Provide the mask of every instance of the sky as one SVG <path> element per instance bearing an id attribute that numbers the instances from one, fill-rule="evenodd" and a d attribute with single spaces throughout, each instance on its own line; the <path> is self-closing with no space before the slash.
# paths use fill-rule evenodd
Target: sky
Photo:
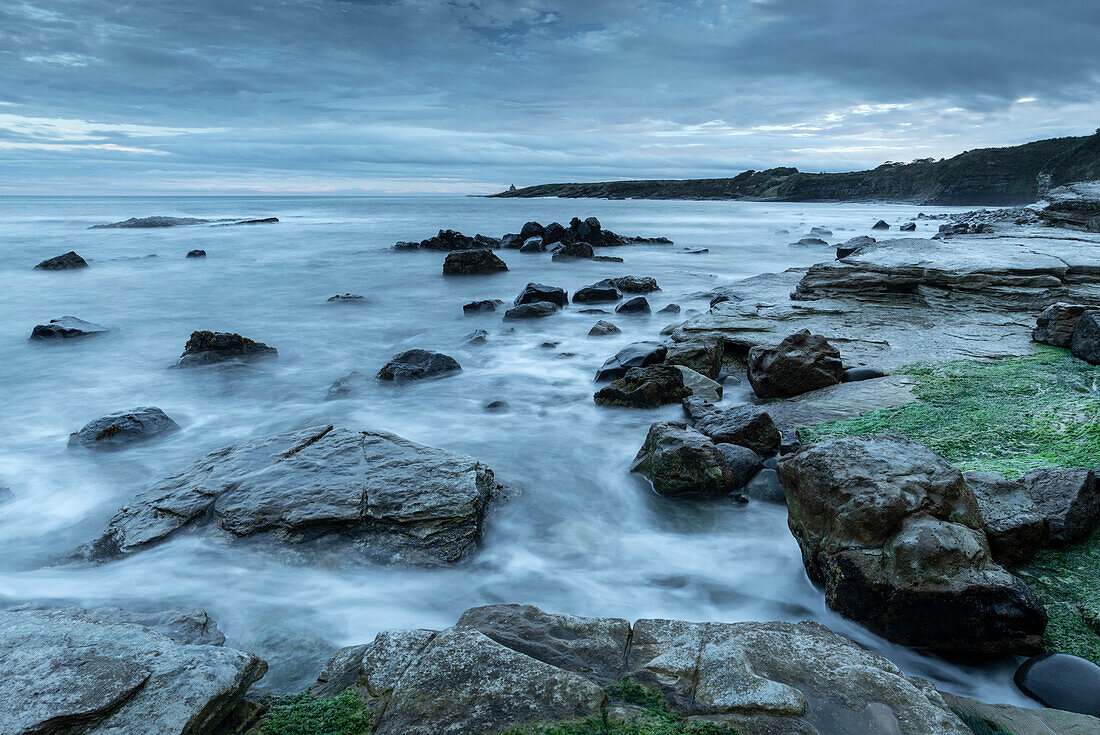
<path id="1" fill-rule="evenodd" d="M 0 5 L 0 194 L 337 194 L 482 193 L 545 182 L 732 176 L 745 169 L 789 164 L 810 172 L 849 170 L 1049 137 L 1090 134 L 1100 125 L 1100 3 L 1095 0 L 701 0 L 450 0 L 4 0 Z"/>

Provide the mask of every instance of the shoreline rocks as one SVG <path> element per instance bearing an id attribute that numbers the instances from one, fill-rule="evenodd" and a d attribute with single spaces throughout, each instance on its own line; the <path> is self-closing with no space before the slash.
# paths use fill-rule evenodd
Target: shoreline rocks
<path id="1" fill-rule="evenodd" d="M 64 316 L 58 319 L 53 319 L 47 324 L 36 325 L 33 329 L 29 339 L 36 340 L 70 339 L 93 336 L 110 332 L 109 328 L 71 316 Z"/>
<path id="2" fill-rule="evenodd" d="M 717 496 L 727 495 L 740 489 L 734 484 L 734 478 L 727 465 L 724 453 L 710 439 L 679 421 L 653 423 L 646 438 L 630 466 L 630 472 L 644 475 L 651 482 L 655 493 L 665 496 L 692 495 Z"/>
<path id="3" fill-rule="evenodd" d="M 443 268 L 443 275 L 480 275 L 508 271 L 507 265 L 489 249 L 468 249 L 449 252 L 444 261 Z"/>
<path id="4" fill-rule="evenodd" d="M 74 251 L 70 251 L 61 255 L 46 259 L 37 264 L 34 268 L 36 270 L 50 270 L 50 271 L 79 269 L 88 267 L 88 263 Z"/>
<path id="5" fill-rule="evenodd" d="M 133 443 L 144 441 L 179 430 L 179 425 L 158 407 L 142 407 L 107 415 L 89 422 L 78 431 L 71 434 L 68 440 L 68 447 L 85 447 L 97 449 L 117 449 Z"/>
<path id="6" fill-rule="evenodd" d="M 416 348 L 396 354 L 389 362 L 380 369 L 376 377 L 385 381 L 404 382 L 448 375 L 460 371 L 461 367 L 455 359 L 447 355 L 433 351 Z"/>
<path id="7" fill-rule="evenodd" d="M 788 398 L 813 390 L 841 383 L 844 372 L 839 351 L 820 335 L 811 334 L 808 330 L 803 329 L 787 337 L 774 347 L 755 346 L 748 352 L 748 378 L 756 395 L 762 398 Z"/>
<path id="8" fill-rule="evenodd" d="M 275 348 L 235 333 L 203 331 L 193 331 L 185 346 L 184 351 L 174 367 L 187 367 L 234 361 L 251 361 L 275 358 L 278 354 Z"/>
<path id="9" fill-rule="evenodd" d="M 623 376 L 595 392 L 594 400 L 597 405 L 618 406 L 640 408 L 654 408 L 667 404 L 677 402 L 691 395 L 691 391 L 686 385 L 682 374 L 676 367 L 662 364 L 649 365 L 651 366 L 628 368 Z"/>

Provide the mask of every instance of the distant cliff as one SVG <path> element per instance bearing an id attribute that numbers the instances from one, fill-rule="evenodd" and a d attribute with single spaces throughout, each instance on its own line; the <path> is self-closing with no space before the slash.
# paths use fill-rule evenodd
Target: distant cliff
<path id="1" fill-rule="evenodd" d="M 977 205 L 992 206 L 1025 204 L 1037 200 L 1039 187 L 1100 178 L 1100 130 L 1095 135 L 1042 140 L 1018 146 L 971 150 L 945 160 L 925 159 L 906 164 L 889 162 L 871 170 L 841 173 L 807 173 L 785 167 L 759 171 L 749 170 L 730 178 L 671 180 L 642 180 L 589 183 L 546 184 L 510 190 L 492 196 L 501 197 L 528 197 L 675 199 L 744 199 L 778 201 L 862 201 L 877 200 L 946 205 Z"/>

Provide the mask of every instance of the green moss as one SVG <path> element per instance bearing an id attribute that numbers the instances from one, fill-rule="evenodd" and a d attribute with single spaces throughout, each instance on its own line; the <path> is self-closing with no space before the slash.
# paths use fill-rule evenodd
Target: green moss
<path id="1" fill-rule="evenodd" d="M 886 433 L 902 434 L 926 445 L 961 469 L 994 471 L 1016 479 L 1032 469 L 1054 466 L 1093 467 L 1100 463 L 1100 397 L 1097 385 L 1100 369 L 1071 356 L 1066 350 L 1042 346 L 1037 353 L 1021 357 L 981 361 L 958 361 L 910 366 L 899 372 L 913 376 L 918 382 L 913 391 L 918 401 L 895 408 L 873 411 L 853 419 L 830 422 L 800 430 L 800 438 L 807 443 L 831 437 Z"/>
<path id="2" fill-rule="evenodd" d="M 319 699 L 303 694 L 278 699 L 271 706 L 260 726 L 260 734 L 265 735 L 368 735 L 371 730 L 369 713 L 362 701 L 353 690 L 349 689 L 334 697 Z"/>
<path id="3" fill-rule="evenodd" d="M 956 710 L 955 713 L 975 735 L 1012 735 L 1012 733 L 1001 726 L 972 713 L 965 712 Z"/>

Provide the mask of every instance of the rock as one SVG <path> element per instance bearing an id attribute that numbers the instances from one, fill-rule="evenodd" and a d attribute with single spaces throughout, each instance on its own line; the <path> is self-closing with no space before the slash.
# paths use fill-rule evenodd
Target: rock
<path id="1" fill-rule="evenodd" d="M 476 234 L 474 237 L 474 243 L 482 247 L 492 248 L 497 249 L 503 246 L 502 239 L 480 234 Z"/>
<path id="2" fill-rule="evenodd" d="M 722 451 L 704 435 L 686 426 L 684 422 L 656 422 L 650 427 L 646 440 L 634 459 L 629 471 L 645 475 L 650 480 L 655 491 L 661 495 L 699 494 L 704 495 L 726 495 L 738 489 L 728 468 Z"/>
<path id="3" fill-rule="evenodd" d="M 1021 665 L 1014 676 L 1015 683 L 1023 692 L 1049 707 L 1065 711 L 1100 717 L 1100 667 L 1088 660 L 1064 653 L 1045 653 L 1030 658 Z"/>
<path id="4" fill-rule="evenodd" d="M 477 249 L 451 251 L 446 257 L 443 267 L 443 275 L 465 275 L 486 274 L 507 271 L 507 265 L 491 250 L 481 248 Z"/>
<path id="5" fill-rule="evenodd" d="M 364 559 L 390 563 L 431 564 L 455 562 L 472 552 L 481 540 L 486 509 L 499 490 L 492 471 L 468 456 L 416 444 L 391 433 L 318 426 L 221 448 L 139 494 L 116 513 L 102 536 L 84 550 L 89 558 L 104 559 L 128 555 L 184 533 L 201 533 L 231 542 L 248 540 L 251 544 L 282 553 L 308 552 L 312 556 L 327 555 L 335 562 Z"/>
<path id="6" fill-rule="evenodd" d="M 670 303 L 658 310 L 656 313 L 661 314 L 675 314 L 680 312 L 681 308 L 678 304 Z"/>
<path id="7" fill-rule="evenodd" d="M 660 289 L 655 279 L 648 277 L 640 277 L 628 275 L 619 277 L 604 279 L 592 285 L 602 287 L 612 287 L 616 288 L 623 293 L 628 293 L 643 294 L 652 292 Z"/>
<path id="8" fill-rule="evenodd" d="M 650 313 L 650 307 L 648 302 L 644 296 L 637 296 L 627 300 L 620 304 L 615 309 L 615 313 Z"/>
<path id="9" fill-rule="evenodd" d="M 488 334 L 487 330 L 482 329 L 478 329 L 463 337 L 462 344 L 467 346 L 482 345 L 488 342 Z"/>
<path id="10" fill-rule="evenodd" d="M 184 226 L 209 223 L 213 221 L 208 219 L 162 216 L 151 216 L 140 218 L 131 218 L 118 222 L 91 226 L 89 229 L 113 229 L 136 228 L 158 228 L 178 226 Z M 272 218 L 276 223 L 278 219 Z"/>
<path id="11" fill-rule="evenodd" d="M 752 405 L 741 405 L 722 410 L 698 396 L 684 399 L 683 406 L 685 413 L 691 420 L 696 430 L 707 436 L 717 443 L 726 443 L 744 446 L 763 456 L 775 454 L 781 446 L 781 434 L 771 417 L 766 411 Z"/>
<path id="12" fill-rule="evenodd" d="M 690 395 L 696 396 L 706 400 L 716 402 L 721 400 L 723 393 L 723 388 L 721 384 L 683 365 L 672 365 L 681 373 L 685 387 L 690 391 Z"/>
<path id="13" fill-rule="evenodd" d="M 593 284 L 582 288 L 574 292 L 573 297 L 573 303 L 594 303 L 613 302 L 622 298 L 622 294 L 614 286 L 601 286 Z"/>
<path id="14" fill-rule="evenodd" d="M 1029 472 L 1021 480 L 1027 487 L 1027 493 L 1049 523 L 1049 541 L 1055 544 L 1066 544 L 1087 537 L 1100 521 L 1100 489 L 1093 470 L 1078 468 L 1046 468 Z"/>
<path id="15" fill-rule="evenodd" d="M 333 382 L 326 395 L 325 400 L 336 400 L 347 396 L 365 386 L 369 383 L 368 377 L 360 371 L 353 370 Z"/>
<path id="16" fill-rule="evenodd" d="M 964 478 L 975 495 L 983 522 L 983 527 L 994 559 L 999 563 L 1007 565 L 1021 564 L 1031 558 L 1048 540 L 1048 521 L 1029 495 L 1027 486 L 1022 483 L 1010 481 L 994 472 L 964 472 Z"/>
<path id="17" fill-rule="evenodd" d="M 854 367 L 845 369 L 841 376 L 841 381 L 846 383 L 886 377 L 886 373 L 875 368 L 860 366 L 862 367 Z"/>
<path id="18" fill-rule="evenodd" d="M 70 316 L 64 316 L 58 319 L 53 319 L 47 324 L 41 324 L 34 327 L 30 336 L 30 340 L 68 339 L 98 335 L 111 331 L 106 327 Z"/>
<path id="19" fill-rule="evenodd" d="M 574 242 L 575 238 L 574 234 L 571 230 L 564 228 L 559 222 L 553 222 L 544 227 L 543 238 L 547 245 L 558 243 L 566 245 Z"/>
<path id="20" fill-rule="evenodd" d="M 785 504 L 786 497 L 776 471 L 774 468 L 765 467 L 752 477 L 742 490 L 743 494 L 750 498 L 766 502 Z"/>
<path id="21" fill-rule="evenodd" d="M 833 235 L 833 232 L 829 229 L 825 227 L 816 226 L 812 227 L 809 233 L 811 236 L 822 237 L 828 237 Z"/>
<path id="22" fill-rule="evenodd" d="M 880 219 L 873 225 L 871 229 L 876 230 L 888 230 L 891 226 L 883 220 Z"/>
<path id="23" fill-rule="evenodd" d="M 649 341 L 642 341 L 629 344 L 618 352 L 614 357 L 608 359 L 596 373 L 595 380 L 599 381 L 616 379 L 622 377 L 629 368 L 646 366 L 663 362 L 667 353 L 667 348 L 655 342 Z"/>
<path id="24" fill-rule="evenodd" d="M 178 424 L 157 407 L 141 407 L 108 415 L 90 422 L 69 437 L 68 447 L 81 446 L 100 449 L 113 449 L 179 430 Z"/>
<path id="25" fill-rule="evenodd" d="M 672 343 L 668 348 L 665 360 L 669 363 L 683 365 L 712 379 L 716 379 L 720 373 L 724 354 L 724 345 L 722 339 L 704 338 L 696 340 Z"/>
<path id="26" fill-rule="evenodd" d="M 15 493 L 8 487 L 0 486 L 0 506 L 11 501 L 15 498 Z"/>
<path id="27" fill-rule="evenodd" d="M 584 314 L 606 314 L 610 313 L 607 310 L 598 308 L 577 309 L 577 313 Z"/>
<path id="28" fill-rule="evenodd" d="M 775 347 L 756 346 L 750 349 L 748 356 L 748 378 L 756 395 L 763 398 L 790 397 L 840 382 L 844 371 L 839 351 L 819 335 L 815 335 L 804 329 L 787 337 Z"/>
<path id="29" fill-rule="evenodd" d="M 87 263 L 83 258 L 73 251 L 44 260 L 35 266 L 35 270 L 64 270 L 84 268 L 88 267 Z"/>
<path id="30" fill-rule="evenodd" d="M 510 233 L 502 236 L 501 241 L 501 247 L 507 249 L 517 249 L 521 247 L 523 243 L 523 241 L 518 233 Z"/>
<path id="31" fill-rule="evenodd" d="M 789 243 L 789 247 L 815 247 L 822 246 L 826 247 L 830 244 L 822 239 L 815 237 L 805 237 L 807 238 L 802 238 L 796 242 Z"/>
<path id="32" fill-rule="evenodd" d="M 629 368 L 624 375 L 594 393 L 595 404 L 641 408 L 653 408 L 680 401 L 691 394 L 690 388 L 686 387 L 680 370 L 675 366 L 657 364 L 644 367 Z"/>
<path id="33" fill-rule="evenodd" d="M 448 251 L 455 251 L 484 248 L 494 248 L 500 246 L 500 241 L 480 235 L 473 237 L 467 236 L 460 232 L 452 230 L 439 230 L 436 236 L 431 237 L 419 242 L 408 242 L 402 241 L 395 244 L 394 249 L 399 250 L 410 250 L 414 249 Z"/>
<path id="34" fill-rule="evenodd" d="M 185 257 L 189 259 L 200 258 L 206 258 L 207 254 L 205 250 L 201 249 L 195 249 L 187 252 Z"/>
<path id="35" fill-rule="evenodd" d="M 1077 304 L 1055 303 L 1044 310 L 1037 319 L 1037 324 L 1031 335 L 1034 341 L 1058 347 L 1069 348 L 1073 334 L 1082 315 L 1087 309 L 1084 305 Z"/>
<path id="36" fill-rule="evenodd" d="M 916 222 L 907 222 L 900 225 L 899 230 L 905 232 L 911 232 L 916 230 Z"/>
<path id="37" fill-rule="evenodd" d="M 0 707 L 0 732 L 16 734 L 47 733 L 85 733 L 92 735 L 188 735 L 211 732 L 237 704 L 250 686 L 264 675 L 267 665 L 256 656 L 215 645 L 193 645 L 179 642 L 146 626 L 111 619 L 101 611 L 70 609 L 28 609 L 0 612 L 0 698 L 17 706 Z"/>
<path id="38" fill-rule="evenodd" d="M 362 296 L 358 294 L 348 293 L 338 294 L 328 298 L 326 303 L 331 303 L 362 304 L 366 304 L 366 299 Z"/>
<path id="39" fill-rule="evenodd" d="M 746 447 L 727 443 L 715 444 L 722 452 L 731 475 L 733 484 L 738 490 L 743 489 L 752 478 L 764 469 L 761 459 L 756 453 Z"/>
<path id="40" fill-rule="evenodd" d="M 523 304 L 507 310 L 504 315 L 504 320 L 514 320 L 536 318 L 543 318 L 552 315 L 557 311 L 557 307 L 552 303 L 544 301 Z"/>
<path id="41" fill-rule="evenodd" d="M 566 307 L 569 302 L 567 292 L 559 287 L 554 287 L 536 283 L 528 283 L 521 293 L 514 301 L 515 306 L 543 302 L 547 302 L 562 308 Z"/>
<path id="42" fill-rule="evenodd" d="M 485 411 L 494 413 L 507 411 L 510 406 L 506 401 L 501 400 L 497 400 L 486 404 L 483 408 Z"/>
<path id="43" fill-rule="evenodd" d="M 453 358 L 447 355 L 430 350 L 418 349 L 411 349 L 396 355 L 377 373 L 377 378 L 383 380 L 391 380 L 401 382 L 451 374 L 461 370 L 459 363 Z"/>
<path id="44" fill-rule="evenodd" d="M 602 262 L 610 262 L 621 263 L 625 262 L 624 258 L 616 256 L 600 255 L 595 255 L 591 260 Z"/>
<path id="45" fill-rule="evenodd" d="M 60 610 L 91 622 L 107 624 L 123 623 L 136 625 L 151 629 L 181 644 L 223 646 L 227 639 L 214 620 L 201 608 L 136 610 L 105 606 L 96 608 L 64 608 Z M 13 608 L 20 611 L 31 610 L 49 613 L 59 611 L 56 606 L 29 604 Z"/>
<path id="46" fill-rule="evenodd" d="M 525 241 L 532 237 L 542 237 L 544 233 L 544 229 L 542 225 L 537 222 L 532 221 L 524 224 L 520 232 L 520 238 Z"/>
<path id="47" fill-rule="evenodd" d="M 621 330 L 615 325 L 609 322 L 602 320 L 598 320 L 588 333 L 589 337 L 607 336 L 621 333 Z"/>
<path id="48" fill-rule="evenodd" d="M 542 238 L 537 236 L 535 237 L 527 238 L 519 248 L 519 252 L 524 253 L 545 252 L 546 247 Z"/>
<path id="49" fill-rule="evenodd" d="M 1100 311 L 1090 310 L 1082 314 L 1074 331 L 1070 344 L 1070 348 L 1073 355 L 1093 365 L 1100 364 Z"/>
<path id="50" fill-rule="evenodd" d="M 553 254 L 551 260 L 556 261 L 578 259 L 590 259 L 594 257 L 594 252 L 591 245 L 582 242 L 567 244 Z"/>
<path id="51" fill-rule="evenodd" d="M 994 726 L 993 735 L 1008 733 L 1012 735 L 1088 735 L 1094 732 L 1100 732 L 1100 719 L 1094 717 L 1047 708 L 1018 707 L 1005 704 L 987 704 L 974 699 L 942 692 L 943 699 L 953 712 L 973 718 L 978 718 Z"/>
<path id="52" fill-rule="evenodd" d="M 194 331 L 185 345 L 185 349 L 175 367 L 182 367 L 241 360 L 246 361 L 278 357 L 275 348 L 235 333 L 210 332 L 212 331 Z"/>
<path id="53" fill-rule="evenodd" d="M 498 306 L 503 305 L 504 301 L 497 299 L 485 300 L 470 302 L 463 306 L 463 311 L 465 315 L 473 315 L 483 313 L 488 313 L 495 312 Z"/>
<path id="54" fill-rule="evenodd" d="M 837 259 L 842 259 L 857 253 L 864 247 L 875 244 L 877 239 L 869 236 L 857 236 L 848 240 L 843 244 L 837 246 Z"/>
<path id="55" fill-rule="evenodd" d="M 1041 649 L 1047 614 L 1028 586 L 992 560 L 977 502 L 961 473 L 925 447 L 902 437 L 874 435 L 831 439 L 816 443 L 778 461 L 778 475 L 787 496 L 788 520 L 812 580 L 824 586 L 827 606 L 897 643 L 959 654 L 1033 653 Z"/>
<path id="56" fill-rule="evenodd" d="M 684 247 L 680 252 L 687 254 L 704 254 L 709 252 L 709 248 L 688 248 Z"/>

